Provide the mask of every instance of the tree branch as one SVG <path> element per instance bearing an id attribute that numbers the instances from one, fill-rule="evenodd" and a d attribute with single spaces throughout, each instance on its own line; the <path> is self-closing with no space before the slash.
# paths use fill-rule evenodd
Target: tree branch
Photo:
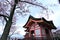
<path id="1" fill-rule="evenodd" d="M 7 16 L 10 16 L 8 15 L 10 14 L 6 13 Z"/>
<path id="2" fill-rule="evenodd" d="M 5 16 L 4 18 L 7 23 L 7 18 Z"/>
<path id="3" fill-rule="evenodd" d="M 58 0 L 59 2 L 60 5 L 60 0 Z"/>
<path id="4" fill-rule="evenodd" d="M 22 2 L 30 4 L 41 7 L 42 8 L 46 10 L 48 9 L 42 6 L 43 5 L 38 5 L 38 4 L 26 1 L 19 0 L 21 1 L 19 2 Z"/>
<path id="5" fill-rule="evenodd" d="M 11 3 L 7 0 L 6 1 L 11 5 Z"/>
<path id="6" fill-rule="evenodd" d="M 0 16 L 10 18 L 8 16 L 1 14 L 0 15 Z"/>
<path id="7" fill-rule="evenodd" d="M 4 18 L 7 23 L 7 18 L 10 18 L 8 16 L 1 14 L 0 15 L 0 16 L 4 17 Z"/>
<path id="8" fill-rule="evenodd" d="M 5 0 L 11 5 L 13 5 L 7 0 Z"/>

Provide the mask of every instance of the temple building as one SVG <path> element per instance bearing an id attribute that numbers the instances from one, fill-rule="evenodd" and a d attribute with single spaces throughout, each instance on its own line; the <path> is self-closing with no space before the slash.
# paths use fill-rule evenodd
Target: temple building
<path id="1" fill-rule="evenodd" d="M 52 40 L 52 36 L 53 36 L 51 31 L 52 29 L 56 29 L 56 28 L 53 23 L 52 21 L 47 21 L 46 19 L 42 18 L 34 18 L 34 17 L 30 15 L 28 20 L 27 23 L 22 27 L 26 28 L 25 32 L 26 30 L 25 38 L 28 40 L 29 40 L 30 37 L 30 40 L 41 40 L 39 39 L 44 40 L 46 39 L 47 40 Z"/>

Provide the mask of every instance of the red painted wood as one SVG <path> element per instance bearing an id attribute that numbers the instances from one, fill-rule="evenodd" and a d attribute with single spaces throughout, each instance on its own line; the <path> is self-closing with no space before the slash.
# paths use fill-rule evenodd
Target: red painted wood
<path id="1" fill-rule="evenodd" d="M 41 40 L 43 39 L 42 36 L 42 25 L 40 29 L 41 31 Z"/>

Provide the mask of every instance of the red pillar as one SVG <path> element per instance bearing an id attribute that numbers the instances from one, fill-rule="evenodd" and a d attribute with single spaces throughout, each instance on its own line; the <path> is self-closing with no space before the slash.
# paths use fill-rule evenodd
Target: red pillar
<path id="1" fill-rule="evenodd" d="M 42 26 L 40 27 L 41 33 L 41 40 L 43 40 L 43 38 L 42 35 L 43 37 L 42 32 Z"/>

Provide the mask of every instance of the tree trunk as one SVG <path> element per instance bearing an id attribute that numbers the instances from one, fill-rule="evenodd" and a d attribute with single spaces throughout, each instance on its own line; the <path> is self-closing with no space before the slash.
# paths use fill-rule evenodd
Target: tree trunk
<path id="1" fill-rule="evenodd" d="M 8 36 L 7 40 L 10 40 L 10 36 Z"/>
<path id="2" fill-rule="evenodd" d="M 16 5 L 16 2 L 11 10 L 10 14 L 9 19 L 6 23 L 3 34 L 2 35 L 0 40 L 7 40 L 10 30 L 12 23 L 12 21 L 15 9 Z"/>

